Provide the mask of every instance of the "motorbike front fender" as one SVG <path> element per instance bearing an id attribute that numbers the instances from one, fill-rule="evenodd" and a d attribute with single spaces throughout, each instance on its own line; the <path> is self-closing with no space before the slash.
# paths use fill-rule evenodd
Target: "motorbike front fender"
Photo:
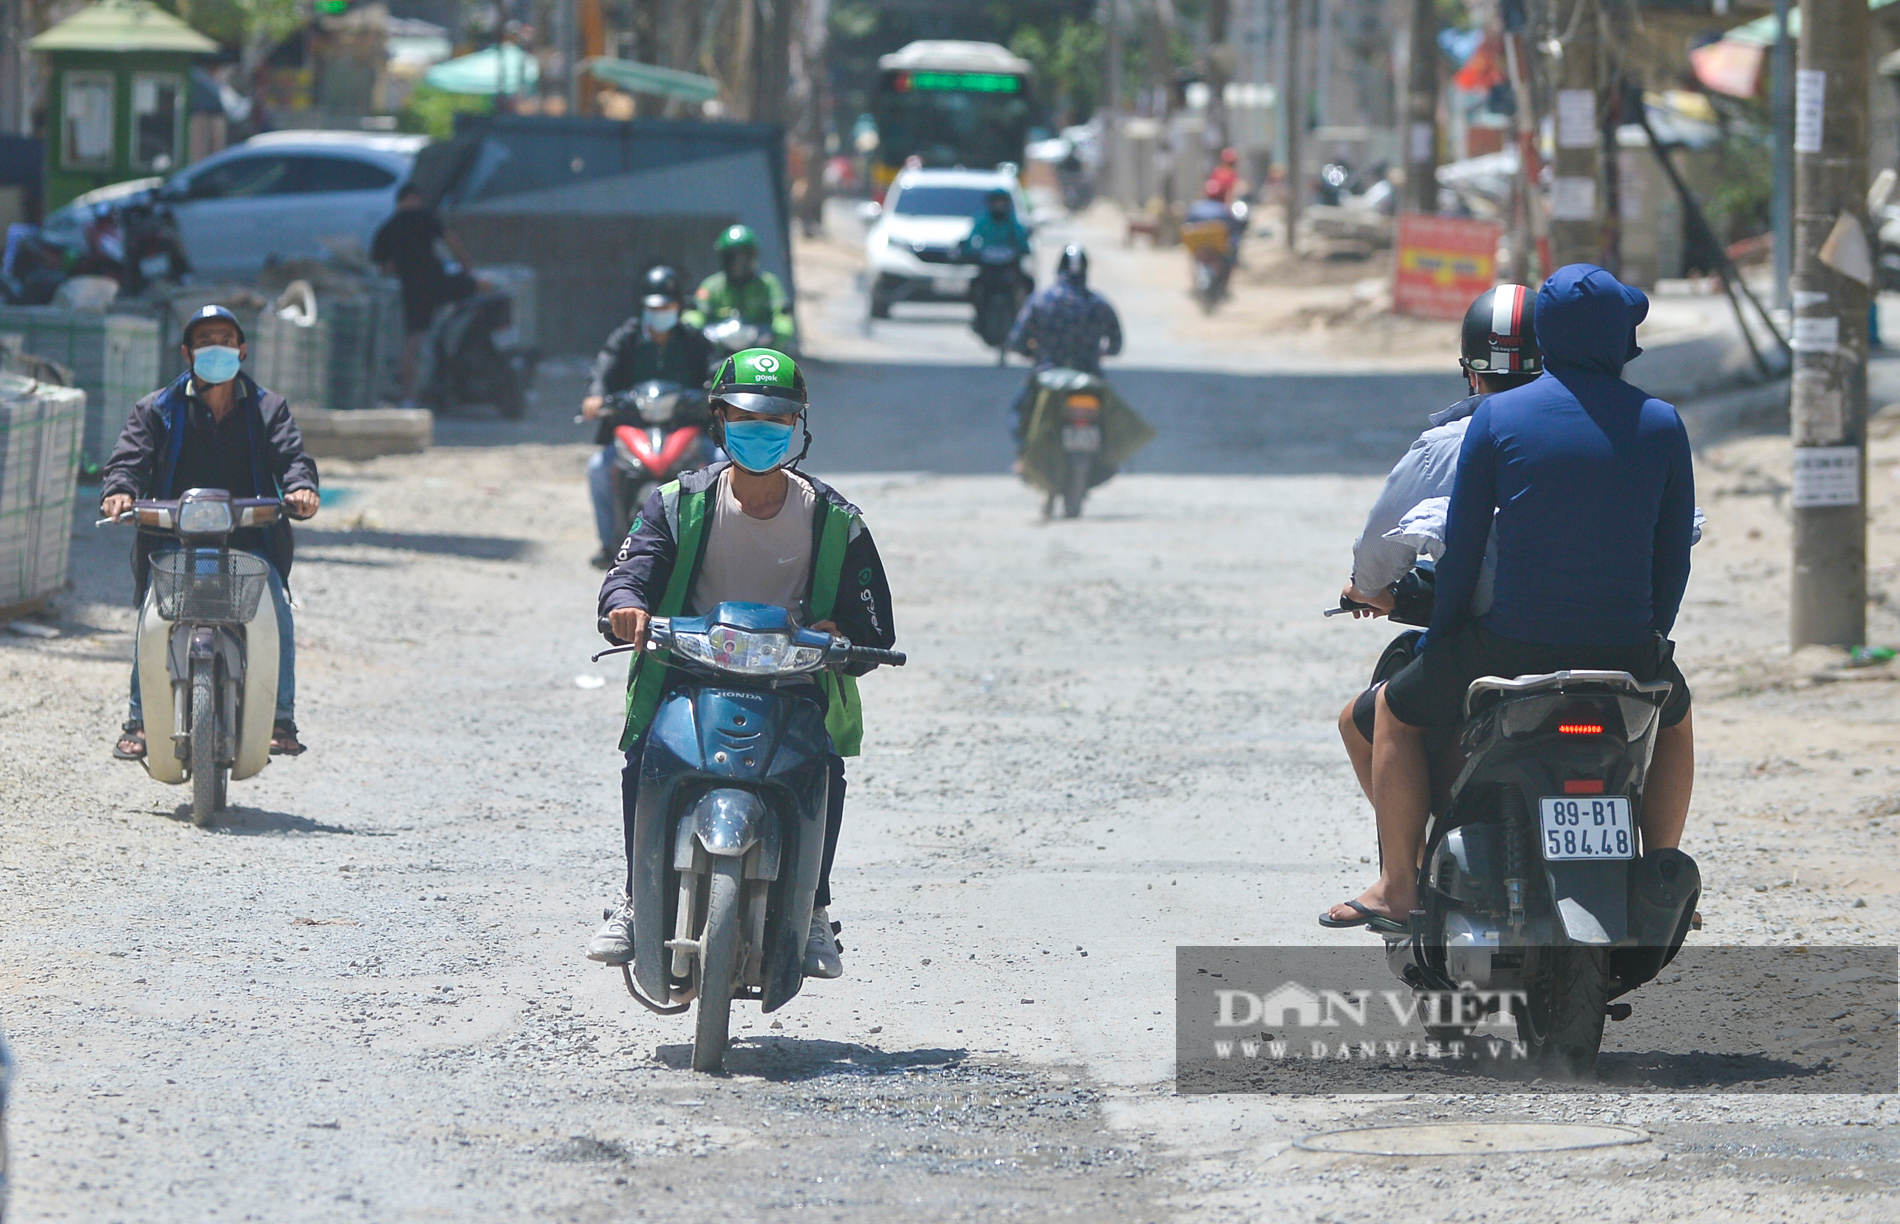
<path id="1" fill-rule="evenodd" d="M 1573 861 L 1546 862 L 1543 867 L 1557 917 L 1571 943 L 1604 947 L 1622 944 L 1629 939 L 1629 901 L 1630 861 L 1622 860 L 1605 862 Z"/>
<path id="2" fill-rule="evenodd" d="M 760 859 L 762 868 L 769 860 L 771 872 L 765 878 L 776 874 L 780 840 L 778 826 L 763 798 L 755 791 L 723 787 L 701 795 L 683 819 L 683 828 L 690 829 L 690 837 L 710 855 L 721 857 L 742 857 L 756 844 L 763 843 Z M 675 868 L 691 870 L 691 861 L 682 865 L 676 858 Z"/>

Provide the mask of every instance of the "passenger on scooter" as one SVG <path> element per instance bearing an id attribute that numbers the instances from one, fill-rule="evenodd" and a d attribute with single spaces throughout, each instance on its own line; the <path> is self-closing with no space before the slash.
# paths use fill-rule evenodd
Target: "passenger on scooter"
<path id="1" fill-rule="evenodd" d="M 1066 368 L 1099 375 L 1103 356 L 1117 355 L 1122 349 L 1122 330 L 1115 310 L 1105 298 L 1087 288 L 1088 255 L 1080 245 L 1069 244 L 1060 258 L 1056 283 L 1036 292 L 1023 304 L 1006 343 L 1009 350 L 1030 357 L 1035 366 L 1008 414 L 1011 435 L 1021 450 L 1025 413 L 1035 393 L 1037 373 L 1054 368 Z"/>
<path id="2" fill-rule="evenodd" d="M 693 308 L 682 317 L 689 327 L 702 328 L 730 317 L 737 317 L 747 324 L 769 328 L 775 341 L 783 344 L 793 337 L 795 329 L 789 298 L 777 276 L 759 268 L 759 243 L 754 231 L 740 223 L 725 230 L 715 244 L 722 270 L 706 278 L 696 290 Z"/>
<path id="3" fill-rule="evenodd" d="M 1224 206 L 1229 205 L 1240 186 L 1238 167 L 1239 155 L 1234 147 L 1227 147 L 1222 149 L 1217 163 L 1204 184 L 1204 196 L 1208 199 L 1217 201 Z"/>
<path id="4" fill-rule="evenodd" d="M 1369 611 L 1354 611 L 1354 619 L 1392 614 L 1400 584 L 1415 569 L 1420 550 L 1411 543 L 1392 537 L 1408 514 L 1434 498 L 1450 498 L 1459 453 L 1470 417 L 1486 396 L 1527 384 L 1537 378 L 1543 367 L 1534 332 L 1534 298 L 1524 285 L 1501 284 L 1478 296 L 1468 309 L 1462 324 L 1460 366 L 1471 395 L 1429 416 L 1430 427 L 1419 436 L 1389 474 L 1353 547 L 1352 576 L 1342 593 L 1343 600 L 1368 606 Z M 1370 777 L 1376 694 L 1380 685 L 1375 684 L 1346 706 L 1339 719 L 1340 733 L 1363 790 L 1371 797 Z M 1489 611 L 1494 553 L 1489 547 L 1473 601 L 1474 616 Z"/>
<path id="5" fill-rule="evenodd" d="M 1689 574 L 1694 525 L 1693 471 L 1686 431 L 1672 406 L 1621 380 L 1622 367 L 1641 352 L 1634 333 L 1649 309 L 1646 296 L 1592 265 L 1569 265 L 1548 279 L 1536 299 L 1535 334 L 1547 372 L 1530 384 L 1483 398 L 1468 420 L 1451 497 L 1431 625 L 1416 658 L 1376 693 L 1370 781 L 1381 846 L 1380 878 L 1357 898 L 1334 906 L 1320 921 L 1329 926 L 1403 924 L 1417 903 L 1415 872 L 1430 805 L 1426 734 L 1453 732 L 1462 722 L 1465 691 L 1478 676 L 1540 674 L 1571 668 L 1614 670 L 1671 683 L 1640 815 L 1644 852 L 1678 846 L 1694 779 L 1691 698 L 1669 640 Z M 1473 613 L 1488 540 L 1495 531 L 1497 554 L 1492 601 L 1481 617 Z"/>
<path id="6" fill-rule="evenodd" d="M 678 326 L 683 294 L 677 272 L 669 266 L 657 265 L 644 273 L 641 314 L 628 319 L 608 337 L 595 360 L 587 393 L 581 404 L 581 414 L 587 421 L 600 421 L 595 442 L 602 448 L 587 462 L 587 480 L 601 546 L 591 562 L 599 569 L 609 568 L 621 542 L 614 510 L 612 482 L 614 456 L 610 421 L 601 419 L 606 397 L 651 380 L 664 380 L 688 388 L 704 388 L 710 375 L 711 346 L 697 329 Z"/>
<path id="7" fill-rule="evenodd" d="M 731 457 L 662 487 L 649 498 L 602 586 L 597 607 L 621 642 L 643 645 L 650 616 L 696 615 L 732 600 L 790 608 L 802 622 L 816 609 L 831 611 L 810 621 L 810 628 L 846 637 L 855 645 L 890 648 L 895 640 L 891 601 L 883 565 L 858 510 L 830 487 L 796 469 L 810 443 L 805 380 L 791 357 L 769 350 L 753 348 L 725 360 L 714 380 L 711 399 L 715 436 Z M 829 879 L 843 811 L 845 756 L 858 755 L 863 722 L 855 677 L 870 668 L 861 666 L 845 676 L 826 672 L 811 687 L 811 699 L 823 703 L 833 746 L 825 847 L 805 956 L 805 975 L 833 979 L 844 971 L 829 917 Z M 640 704 L 645 687 L 669 683 L 663 669 L 644 673 L 630 694 L 624 734 L 623 811 L 631 894 L 635 807 L 646 723 L 658 701 Z M 590 960 L 625 965 L 632 958 L 632 905 L 625 894 L 587 947 Z M 830 521 L 837 520 L 845 543 L 833 590 L 812 589 L 826 559 L 819 546 Z M 682 524 L 698 523 L 696 556 L 680 554 Z M 795 455 L 789 451 L 795 426 L 804 428 L 805 447 Z M 691 584 L 670 581 L 681 564 Z"/>
<path id="8" fill-rule="evenodd" d="M 283 395 L 264 389 L 239 370 L 247 351 L 242 327 L 230 310 L 211 304 L 194 313 L 184 327 L 181 350 L 188 368 L 174 383 L 137 401 L 104 470 L 101 515 L 112 519 L 130 510 L 137 499 L 173 499 L 193 488 L 224 489 L 236 498 L 281 497 L 291 518 L 308 519 L 319 510 L 318 474 Z M 295 693 L 293 624 L 285 589 L 293 553 L 290 524 L 281 519 L 270 527 L 241 529 L 230 535 L 231 548 L 256 554 L 269 564 L 268 589 L 276 614 L 279 642 L 278 690 L 270 753 L 277 756 L 303 753 L 294 718 Z M 132 671 L 128 716 L 113 752 L 118 759 L 141 760 L 147 752 L 137 666 Z M 134 545 L 135 607 L 144 601 L 152 554 L 161 542 L 141 533 Z"/>

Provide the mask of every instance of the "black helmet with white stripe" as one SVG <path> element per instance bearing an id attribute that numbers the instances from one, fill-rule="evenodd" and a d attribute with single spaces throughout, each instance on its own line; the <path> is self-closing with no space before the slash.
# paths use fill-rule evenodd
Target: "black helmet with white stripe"
<path id="1" fill-rule="evenodd" d="M 1523 285 L 1502 283 L 1480 295 L 1468 308 L 1462 324 L 1460 366 L 1469 373 L 1483 375 L 1537 375 L 1544 367 L 1534 328 L 1534 295 Z"/>

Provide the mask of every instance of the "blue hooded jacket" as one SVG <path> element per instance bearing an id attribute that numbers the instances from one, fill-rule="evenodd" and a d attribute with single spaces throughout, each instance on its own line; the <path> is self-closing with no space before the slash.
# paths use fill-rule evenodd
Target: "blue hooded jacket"
<path id="1" fill-rule="evenodd" d="M 1465 435 L 1446 526 L 1446 551 L 1437 568 L 1436 607 L 1426 644 L 1447 639 L 1466 620 L 1494 517 L 1498 539 L 1494 600 L 1483 624 L 1500 637 L 1539 644 L 1636 645 L 1671 630 L 1687 583 L 1694 508 L 1692 459 L 1686 432 L 1674 408 L 1620 379 L 1625 363 L 1640 353 L 1634 331 L 1649 310 L 1647 298 L 1600 267 L 1578 264 L 1557 269 L 1538 293 L 1535 327 L 1547 372 L 1525 386 L 1490 396 L 1477 408 Z"/>

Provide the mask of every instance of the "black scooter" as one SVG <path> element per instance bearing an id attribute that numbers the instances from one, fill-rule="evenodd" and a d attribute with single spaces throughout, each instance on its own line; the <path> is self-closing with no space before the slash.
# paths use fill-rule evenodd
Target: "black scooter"
<path id="1" fill-rule="evenodd" d="M 1478 678 L 1468 690 L 1457 772 L 1448 787 L 1434 777 L 1434 803 L 1418 880 L 1420 903 L 1405 934 L 1386 934 L 1388 963 L 1397 976 L 1434 1004 L 1420 1009 L 1428 1035 L 1442 1041 L 1463 1040 L 1509 999 L 1519 1037 L 1539 1072 L 1575 1079 L 1593 1074 L 1607 1017 L 1625 1018 L 1630 1006 L 1612 1002 L 1654 978 L 1680 951 L 1702 890 L 1695 860 L 1675 848 L 1641 851 L 1639 818 L 1644 784 L 1670 683 L 1640 682 L 1625 672 L 1571 670 L 1536 676 Z M 1432 570 L 1424 565 L 1401 583 L 1392 620 L 1427 626 L 1432 612 Z M 1389 643 L 1375 670 L 1375 681 L 1388 680 L 1411 661 L 1422 633 L 1413 630 Z M 1328 615 L 1363 607 L 1344 600 Z M 1435 774 L 1451 767 L 1443 758 L 1434 761 Z"/>
<path id="2" fill-rule="evenodd" d="M 445 413 L 466 405 L 490 404 L 503 419 L 519 420 L 526 410 L 526 393 L 535 373 L 535 354 L 521 346 L 513 318 L 514 302 L 509 293 L 476 289 L 437 310 L 425 343 L 426 366 L 418 399 L 437 411 Z"/>

